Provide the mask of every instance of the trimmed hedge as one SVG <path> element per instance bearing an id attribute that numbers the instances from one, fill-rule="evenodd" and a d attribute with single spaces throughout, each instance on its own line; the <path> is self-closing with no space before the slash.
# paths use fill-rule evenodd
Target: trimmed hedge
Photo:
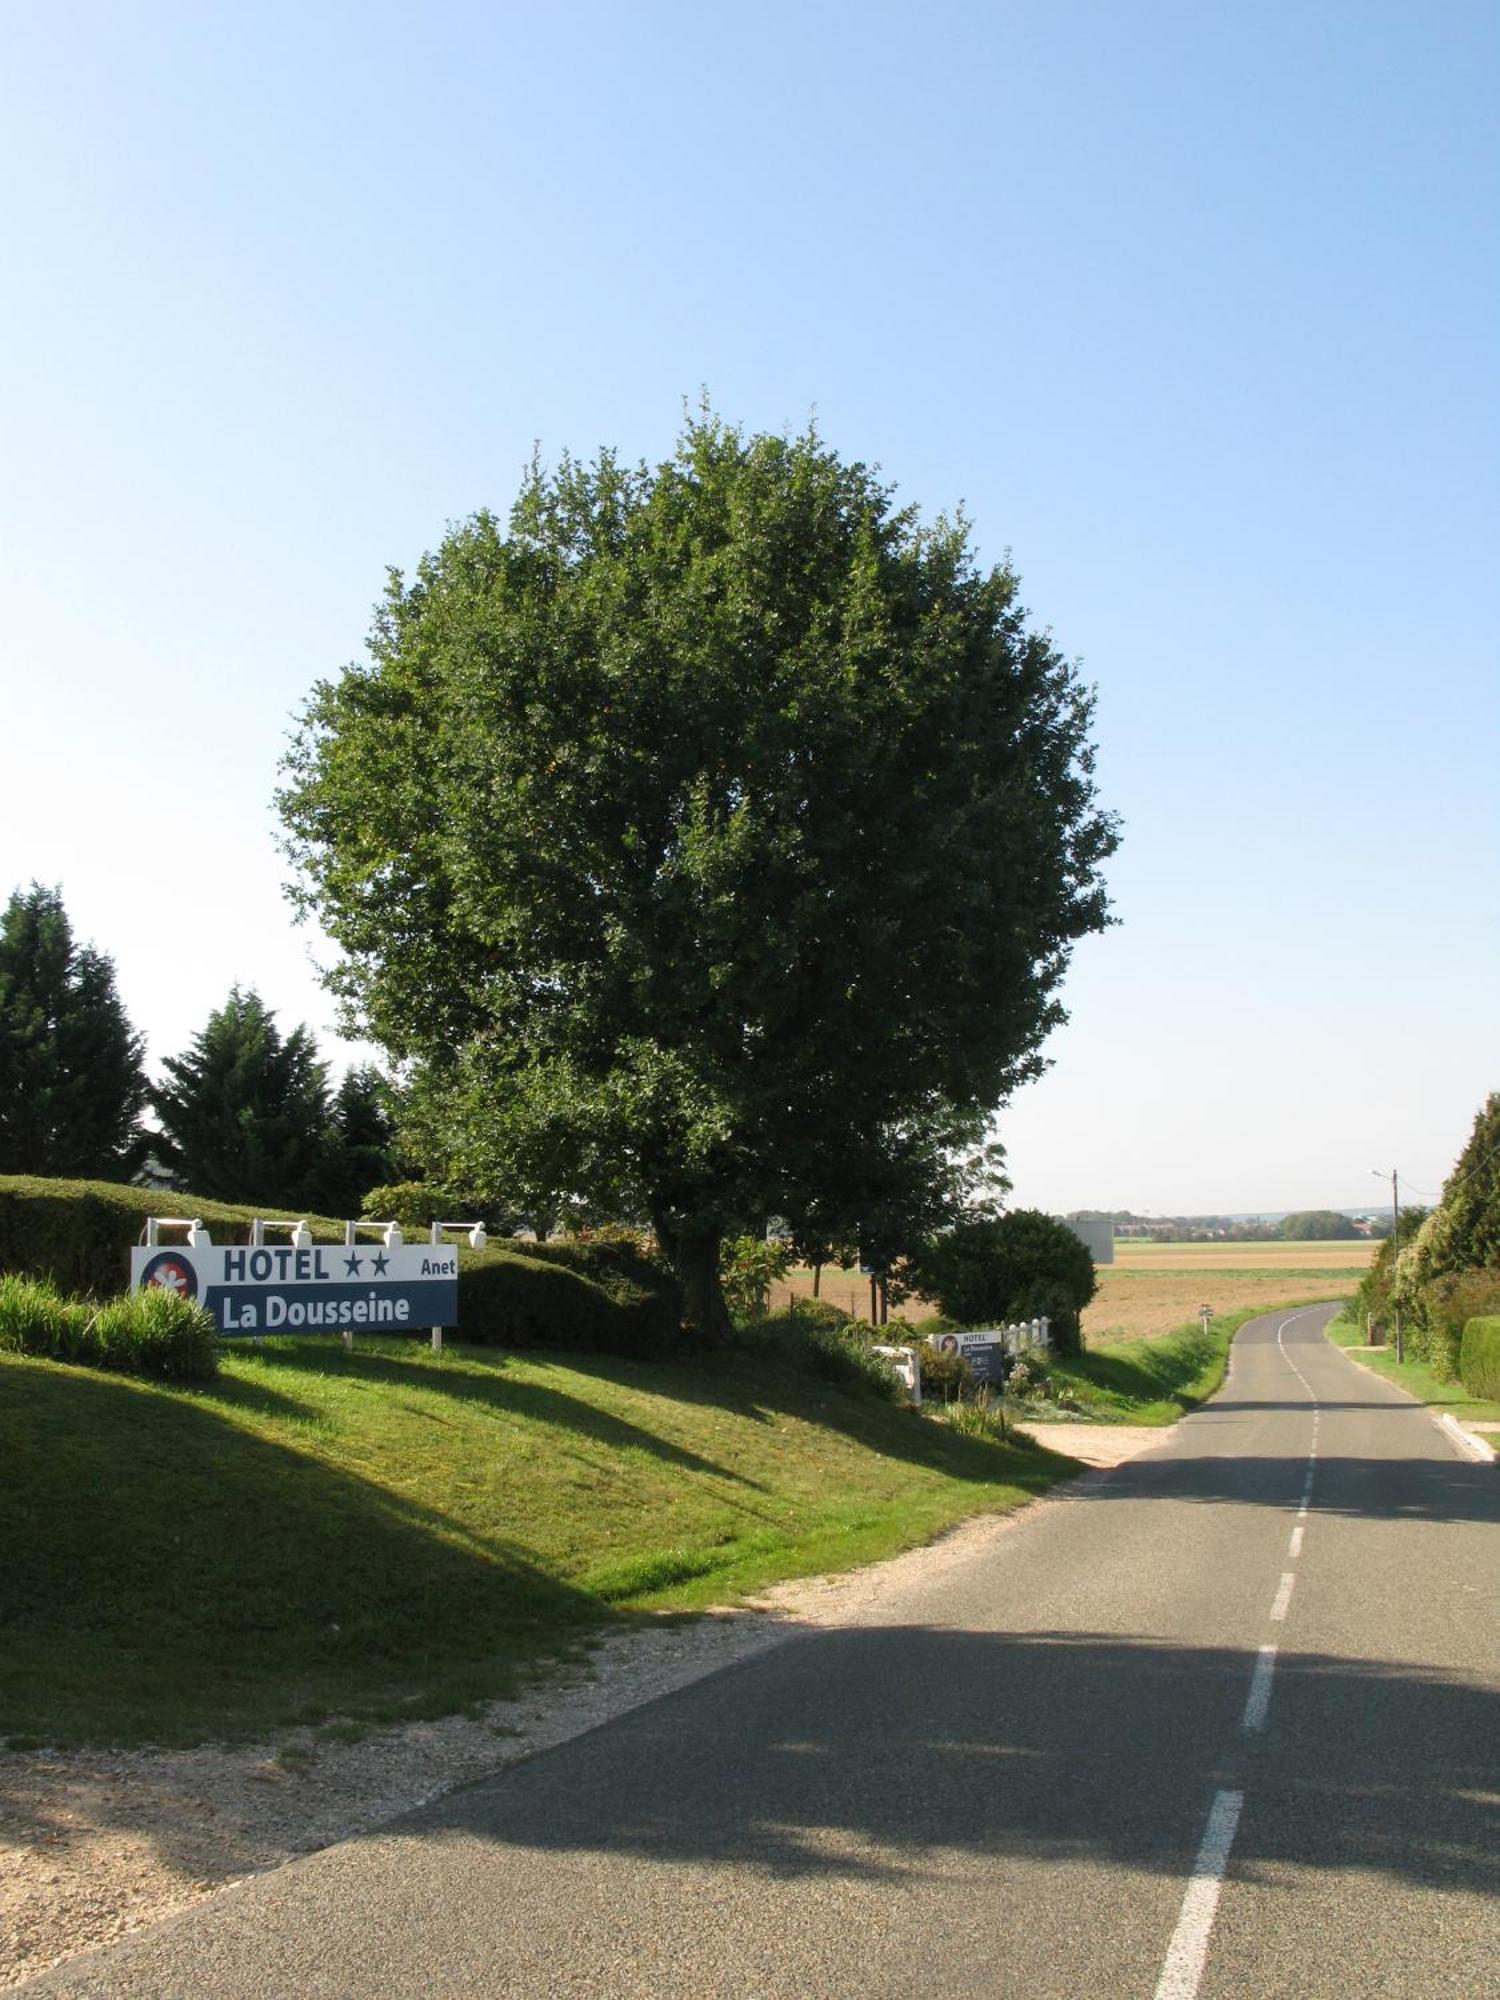
<path id="1" fill-rule="evenodd" d="M 1500 1268 L 1474 1267 L 1442 1274 L 1426 1283 L 1418 1294 L 1416 1311 L 1408 1325 L 1406 1345 L 1411 1353 L 1429 1362 L 1440 1381 L 1452 1382 L 1461 1378 L 1461 1349 L 1465 1328 L 1471 1320 L 1500 1314 Z"/>
<path id="2" fill-rule="evenodd" d="M 161 1289 L 124 1294 L 98 1306 L 89 1301 L 62 1297 L 50 1283 L 11 1274 L 0 1277 L 0 1348 L 75 1364 L 133 1373 L 168 1382 L 204 1382 L 218 1375 L 217 1332 L 205 1307 Z"/>
<path id="3" fill-rule="evenodd" d="M 561 1244 L 495 1244 L 479 1253 L 460 1245 L 459 1324 L 453 1337 L 478 1343 L 660 1357 L 676 1349 L 683 1339 L 680 1289 L 666 1271 L 626 1243 L 603 1240 Z M 119 1292 L 128 1278 L 129 1250 L 140 1240 L 146 1218 L 166 1212 L 201 1218 L 216 1243 L 244 1241 L 251 1221 L 262 1211 L 181 1194 L 101 1182 L 0 1175 L 0 1270 L 46 1281 L 67 1296 L 101 1298 Z M 305 1217 L 316 1242 L 342 1243 L 343 1223 L 335 1218 Z"/>
<path id="4" fill-rule="evenodd" d="M 1465 1326 L 1461 1346 L 1460 1370 L 1463 1387 L 1473 1396 L 1500 1401 L 1500 1316 L 1472 1317 Z"/>
<path id="5" fill-rule="evenodd" d="M 527 1243 L 460 1252 L 458 1340 L 512 1347 L 535 1347 L 661 1358 L 682 1348 L 682 1300 L 677 1284 L 664 1269 L 624 1246 L 610 1243 L 546 1245 Z"/>
<path id="6" fill-rule="evenodd" d="M 27 1176 L 0 1176 L 0 1270 L 48 1280 L 67 1295 L 104 1297 L 119 1292 L 129 1279 L 129 1252 L 140 1240 L 148 1217 L 170 1213 L 200 1218 L 216 1242 L 243 1241 L 251 1221 L 265 1210 L 227 1204 L 191 1195 L 98 1181 L 76 1181 Z M 343 1242 L 343 1223 L 330 1218 L 307 1217 L 315 1241 Z"/>

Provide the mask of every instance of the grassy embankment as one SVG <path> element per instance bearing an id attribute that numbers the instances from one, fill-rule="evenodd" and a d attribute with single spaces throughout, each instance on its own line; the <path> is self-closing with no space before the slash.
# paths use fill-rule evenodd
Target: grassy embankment
<path id="1" fill-rule="evenodd" d="M 7 1470 L 0 1488 L 0 1733 L 13 1740 L 175 1741 L 256 1734 L 283 1722 L 432 1715 L 508 1690 L 527 1666 L 571 1650 L 621 1618 L 726 1601 L 781 1578 L 870 1561 L 924 1540 L 968 1513 L 1014 1507 L 1070 1469 L 1070 1462 L 1033 1449 L 966 1439 L 866 1394 L 839 1391 L 786 1367 L 734 1354 L 684 1366 L 585 1358 L 564 1361 L 452 1346 L 439 1356 L 413 1343 L 308 1339 L 230 1350 L 215 1386 L 191 1392 L 0 1354 L 0 1428 Z"/>
<path id="2" fill-rule="evenodd" d="M 1425 1362 L 1411 1357 L 1398 1365 L 1393 1346 L 1367 1347 L 1362 1329 L 1352 1321 L 1341 1316 L 1329 1323 L 1327 1336 L 1365 1366 L 1401 1387 L 1422 1404 L 1466 1422 L 1500 1424 L 1500 1402 L 1473 1397 L 1460 1382 L 1442 1382 Z M 1500 1438 L 1491 1440 L 1500 1446 Z"/>
<path id="3" fill-rule="evenodd" d="M 230 1349 L 214 1387 L 191 1392 L 0 1354 L 0 1424 L 8 1465 L 1 1493 L 0 1733 L 12 1741 L 177 1741 L 254 1735 L 296 1721 L 329 1727 L 446 1712 L 511 1689 L 530 1666 L 571 1653 L 620 1622 L 734 1600 L 780 1579 L 869 1562 L 922 1542 L 963 1516 L 1017 1506 L 1071 1469 L 1071 1462 L 1026 1446 L 956 1436 L 944 1425 L 738 1352 L 695 1365 L 544 1357 L 451 1346 L 439 1356 L 411 1342 L 306 1339 Z M 1205 1341 L 1199 1329 L 1055 1366 L 1053 1375 L 1096 1421 L 1168 1422 L 1218 1385 L 1234 1321 L 1221 1321 Z"/>
<path id="4" fill-rule="evenodd" d="M 0 1485 L 0 1628 L 0 1735 L 18 1741 L 176 1741 L 260 1734 L 282 1723 L 378 1720 L 445 1712 L 513 1688 L 520 1674 L 625 1621 L 734 1600 L 780 1579 L 869 1562 L 922 1542 L 965 1515 L 1017 1506 L 1070 1469 L 1070 1462 L 1021 1446 L 998 1446 L 739 1352 L 685 1364 L 562 1358 L 451 1346 L 439 1357 L 412 1343 L 305 1339 L 229 1349 L 219 1383 L 190 1393 L 15 1356 L 0 1356 L 0 1431 L 8 1475 Z M 1220 1314 L 1206 1340 L 1178 1296 L 1158 1307 L 1149 1340 L 1108 1342 L 1050 1372 L 1088 1421 L 1168 1424 L 1220 1385 L 1231 1334 L 1256 1311 L 1307 1298 L 1296 1294 Z"/>
<path id="5" fill-rule="evenodd" d="M 1213 1394 L 1222 1385 L 1233 1335 L 1260 1310 L 1246 1307 L 1213 1320 L 1206 1335 L 1199 1323 L 1186 1324 L 1154 1338 L 1116 1342 L 1090 1349 L 1076 1359 L 1050 1359 L 1046 1369 L 1061 1393 L 1078 1404 L 1085 1421 L 1155 1426 L 1170 1424 Z"/>

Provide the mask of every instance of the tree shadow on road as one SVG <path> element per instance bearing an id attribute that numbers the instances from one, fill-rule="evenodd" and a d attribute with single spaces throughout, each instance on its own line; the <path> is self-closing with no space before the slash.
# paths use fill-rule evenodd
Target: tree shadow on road
<path id="1" fill-rule="evenodd" d="M 404 1823 L 409 1830 L 447 1830 L 526 1849 L 623 1855 L 639 1861 L 747 1866 L 785 1876 L 947 1873 L 956 1860 L 1100 1861 L 1181 1876 L 1190 1864 L 1213 1788 L 1241 1784 L 1252 1798 L 1234 1854 L 1241 1875 L 1281 1866 L 1380 1873 L 1414 1884 L 1500 1895 L 1500 1693 L 1434 1672 L 1317 1654 L 1288 1658 L 1277 1676 L 1269 1735 L 1247 1740 L 1238 1728 L 1255 1659 L 1246 1652 L 1089 1635 L 1016 1635 L 905 1628 L 819 1633 L 662 1700 L 498 1780 L 455 1794 Z"/>
<path id="2" fill-rule="evenodd" d="M 1500 1469 L 1492 1464 L 1447 1457 L 1447 1448 L 1434 1432 L 1434 1458 L 1320 1455 L 1316 1461 L 1309 1512 L 1382 1520 L 1491 1523 L 1500 1528 Z M 1131 1461 L 1108 1479 L 1078 1483 L 1064 1490 L 1061 1497 L 1093 1504 L 1150 1499 L 1191 1503 L 1262 1506 L 1294 1512 L 1301 1503 L 1309 1464 L 1307 1455 L 1215 1455 L 1206 1453 L 1192 1456 L 1150 1456 Z"/>

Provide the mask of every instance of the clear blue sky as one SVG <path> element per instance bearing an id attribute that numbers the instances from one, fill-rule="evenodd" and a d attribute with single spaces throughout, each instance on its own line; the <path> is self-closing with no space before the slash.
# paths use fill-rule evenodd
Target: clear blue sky
<path id="1" fill-rule="evenodd" d="M 1197 1211 L 1380 1201 L 1371 1165 L 1435 1189 L 1499 1073 L 1500 813 L 1497 809 L 1497 192 L 1500 12 L 1491 5 L 790 5 L 130 6 L 11 0 L 0 79 L 4 310 L 0 315 L 0 642 L 7 732 L 0 803 L 0 894 L 34 877 L 61 884 L 77 929 L 115 957 L 123 996 L 157 1058 L 181 1048 L 238 979 L 333 1043 L 303 934 L 287 926 L 269 800 L 288 721 L 314 679 L 358 654 L 387 563 L 405 567 L 474 507 L 509 503 L 531 447 L 666 456 L 688 396 L 752 428 L 819 427 L 929 512 L 965 501 L 986 557 L 1012 552 L 1031 609 L 1097 683 L 1101 788 L 1126 825 L 1112 880 L 1120 927 L 1079 950 L 1051 1071 L 1002 1120 L 1020 1202 Z"/>

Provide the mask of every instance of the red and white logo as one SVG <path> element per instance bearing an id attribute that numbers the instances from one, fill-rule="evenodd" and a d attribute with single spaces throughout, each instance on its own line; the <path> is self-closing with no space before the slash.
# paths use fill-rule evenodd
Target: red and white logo
<path id="1" fill-rule="evenodd" d="M 140 1286 L 169 1290 L 186 1299 L 195 1299 L 198 1294 L 197 1276 L 193 1264 L 178 1251 L 162 1251 L 147 1263 L 141 1275 Z"/>

